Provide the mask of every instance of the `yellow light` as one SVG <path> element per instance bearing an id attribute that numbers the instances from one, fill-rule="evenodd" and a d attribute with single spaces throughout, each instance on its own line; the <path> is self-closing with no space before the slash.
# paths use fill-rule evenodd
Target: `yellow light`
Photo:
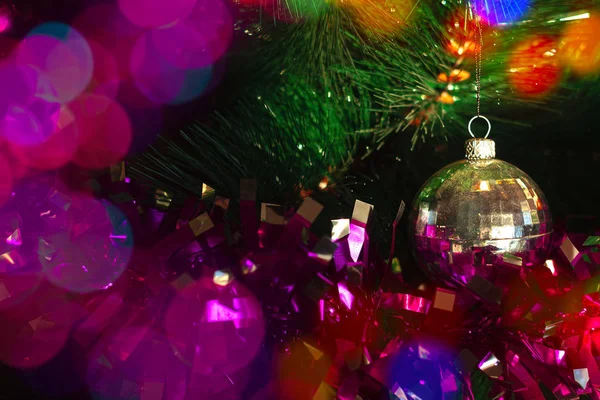
<path id="1" fill-rule="evenodd" d="M 482 191 L 489 191 L 490 189 L 488 181 L 481 181 L 479 186 L 479 190 Z"/>
<path id="2" fill-rule="evenodd" d="M 582 14 L 576 15 L 559 19 L 561 22 L 577 20 L 586 19 L 590 18 L 590 14 L 588 13 L 584 13 Z"/>
<path id="3" fill-rule="evenodd" d="M 15 265 L 15 263 L 13 259 L 12 258 L 9 253 L 5 253 L 0 256 L 0 258 L 7 260 L 11 265 Z"/>

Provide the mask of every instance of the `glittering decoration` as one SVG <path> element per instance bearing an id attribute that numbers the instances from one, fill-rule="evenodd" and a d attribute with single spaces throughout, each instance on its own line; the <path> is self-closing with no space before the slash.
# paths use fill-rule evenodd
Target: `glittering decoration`
<path id="1" fill-rule="evenodd" d="M 540 188 L 522 171 L 508 163 L 494 159 L 487 145 L 484 152 L 473 158 L 448 165 L 433 175 L 422 188 L 416 197 L 411 218 L 411 227 L 414 237 L 416 253 L 421 261 L 425 262 L 433 272 L 460 284 L 468 284 L 474 276 L 492 279 L 515 270 L 511 258 L 518 257 L 523 266 L 539 265 L 545 261 L 551 244 L 552 222 L 547 202 Z M 473 155 L 473 146 L 467 145 L 468 157 Z"/>
<path id="2" fill-rule="evenodd" d="M 71 336 L 86 363 L 81 378 L 92 395 L 114 398 L 212 398 L 299 399 L 314 398 L 367 399 L 393 395 L 399 398 L 494 398 L 502 395 L 521 400 L 552 392 L 560 399 L 588 393 L 600 378 L 600 370 L 593 355 L 598 351 L 600 303 L 599 261 L 594 258 L 599 246 L 598 233 L 564 233 L 550 259 L 528 257 L 491 248 L 455 255 L 449 274 L 456 274 L 471 260 L 493 260 L 487 268 L 499 273 L 494 276 L 473 275 L 467 285 L 453 285 L 463 276 L 415 285 L 403 284 L 398 262 L 379 260 L 370 236 L 374 206 L 357 200 L 351 217 L 332 222 L 332 238 L 314 236 L 310 229 L 324 207 L 307 197 L 294 214 L 292 208 L 269 204 L 257 208 L 255 180 L 240 182 L 243 197 L 240 218 L 254 229 L 243 229 L 226 218 L 230 202 L 215 193 L 205 197 L 180 199 L 171 192 L 142 186 L 128 178 L 126 164 L 107 169 L 102 182 L 112 200 L 82 199 L 51 176 L 16 186 L 14 197 L 0 215 L 1 250 L 0 261 L 0 308 L 6 338 L 0 345 L 0 360 L 21 370 L 44 365 L 59 353 Z M 497 184 L 519 189 L 513 198 L 529 192 L 524 201 L 550 224 L 541 194 L 526 176 L 477 179 L 500 161 L 489 159 L 455 164 L 455 173 L 471 168 L 471 196 L 483 195 L 509 208 L 512 200 L 490 196 Z M 64 281 L 41 266 L 60 265 L 77 254 L 106 262 L 86 279 L 72 271 Z M 109 248 L 120 248 L 131 239 L 137 244 L 126 269 L 100 289 L 98 280 L 120 254 Z M 445 175 L 437 181 L 439 192 L 456 176 Z M 110 225 L 109 241 L 93 234 Z M 75 250 L 56 240 L 62 237 L 79 245 Z M 507 280 L 498 281 L 503 271 L 518 271 Z M 110 216 L 110 224 L 101 224 L 103 212 Z M 519 171 L 505 164 L 501 172 Z M 401 204 L 394 224 L 403 217 Z M 529 241 L 525 237 L 502 240 Z"/>

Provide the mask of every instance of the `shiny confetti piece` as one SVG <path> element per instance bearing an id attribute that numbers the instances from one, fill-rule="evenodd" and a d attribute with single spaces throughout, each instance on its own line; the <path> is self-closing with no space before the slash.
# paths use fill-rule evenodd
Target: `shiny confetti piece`
<path id="1" fill-rule="evenodd" d="M 581 387 L 581 388 L 585 389 L 589 381 L 589 376 L 588 369 L 586 368 L 582 368 L 578 369 L 574 369 L 573 371 L 573 375 L 574 379 Z"/>
<path id="2" fill-rule="evenodd" d="M 296 214 L 301 217 L 311 225 L 316 219 L 323 209 L 322 205 L 313 199 L 308 196 L 303 202 Z"/>
<path id="3" fill-rule="evenodd" d="M 189 222 L 189 226 L 194 234 L 195 236 L 199 236 L 206 232 L 214 227 L 214 225 L 208 213 L 203 213 Z"/>
<path id="4" fill-rule="evenodd" d="M 373 205 L 357 200 L 354 207 L 352 218 L 350 226 L 350 231 L 348 240 L 351 258 L 355 262 L 357 262 L 366 240 L 367 239 L 366 228 L 373 209 Z"/>
<path id="5" fill-rule="evenodd" d="M 283 225 L 286 223 L 284 213 L 285 215 L 285 208 L 281 205 L 266 203 L 261 203 L 261 221 L 264 222 L 275 225 Z"/>
<path id="6" fill-rule="evenodd" d="M 492 353 L 488 353 L 481 361 L 478 366 L 480 370 L 490 377 L 496 379 L 501 376 L 503 372 L 503 368 L 501 363 L 497 357 Z"/>
<path id="7" fill-rule="evenodd" d="M 55 253 L 56 255 L 56 249 L 51 244 L 44 240 L 45 239 L 40 238 L 38 242 L 37 250 L 37 254 L 44 259 L 49 262 L 53 260 Z"/>
<path id="8" fill-rule="evenodd" d="M 456 298 L 456 293 L 450 290 L 441 288 L 437 288 L 436 293 L 434 298 L 433 307 L 434 308 L 451 312 L 453 311 Z"/>
<path id="9" fill-rule="evenodd" d="M 343 282 L 339 282 L 341 283 L 338 283 L 338 290 L 340 298 L 341 303 L 345 305 L 345 306 L 348 310 L 352 309 L 354 302 L 354 297 L 347 287 Z"/>
<path id="10" fill-rule="evenodd" d="M 600 236 L 589 236 L 583 244 L 583 246 L 595 246 L 600 245 Z"/>
<path id="11" fill-rule="evenodd" d="M 328 263 L 332 260 L 337 249 L 338 245 L 327 238 L 321 238 L 317 243 L 313 249 L 309 252 L 309 256 L 316 258 L 326 263 Z"/>
<path id="12" fill-rule="evenodd" d="M 228 269 L 226 270 L 218 270 L 214 272 L 213 277 L 213 281 L 216 285 L 221 286 L 226 286 L 233 281 L 234 277 L 232 271 Z"/>
<path id="13" fill-rule="evenodd" d="M 561 250 L 570 263 L 573 265 L 579 254 L 579 252 L 568 237 L 566 237 L 560 247 Z"/>
<path id="14" fill-rule="evenodd" d="M 333 242 L 338 241 L 349 235 L 350 229 L 350 219 L 339 219 L 337 220 L 332 220 L 332 225 L 331 238 Z"/>
<path id="15" fill-rule="evenodd" d="M 306 348 L 315 360 L 318 360 L 322 358 L 324 354 L 322 351 L 304 341 L 302 342 Z"/>
<path id="16" fill-rule="evenodd" d="M 459 354 L 457 358 L 454 360 L 454 364 L 457 369 L 463 373 L 467 374 L 474 370 L 474 369 L 478 367 L 479 361 L 477 357 L 473 353 L 473 352 L 467 349 L 463 349 Z"/>
<path id="17" fill-rule="evenodd" d="M 69 196 L 53 188 L 49 193 L 47 198 L 50 203 L 65 211 L 69 210 L 72 203 L 72 198 Z"/>
<path id="18" fill-rule="evenodd" d="M 6 286 L 4 283 L 5 282 L 0 282 L 0 302 L 1 302 L 11 297 L 11 295 Z"/>
<path id="19" fill-rule="evenodd" d="M 21 256 L 19 252 L 15 250 L 13 250 L 0 255 L 0 272 L 6 273 L 7 272 L 11 272 L 17 270 L 25 265 L 25 259 Z"/>
<path id="20" fill-rule="evenodd" d="M 6 243 L 13 246 L 21 246 L 23 243 L 20 228 L 16 228 L 15 231 L 6 238 Z"/>

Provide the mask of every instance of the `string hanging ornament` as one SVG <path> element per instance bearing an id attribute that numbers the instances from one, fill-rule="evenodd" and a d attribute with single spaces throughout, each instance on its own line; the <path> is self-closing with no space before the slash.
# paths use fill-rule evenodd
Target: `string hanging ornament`
<path id="1" fill-rule="evenodd" d="M 411 236 L 414 242 L 414 254 L 432 276 L 453 286 L 481 285 L 482 278 L 495 285 L 511 280 L 521 269 L 543 264 L 550 249 L 553 230 L 552 219 L 547 201 L 541 189 L 528 175 L 513 165 L 495 158 L 495 142 L 489 138 L 492 126 L 490 120 L 481 114 L 483 33 L 481 25 L 482 5 L 472 2 L 470 6 L 477 25 L 476 78 L 476 115 L 468 122 L 468 131 L 471 137 L 465 144 L 465 158 L 444 167 L 427 180 L 414 199 L 410 219 Z M 487 124 L 487 132 L 483 138 L 476 137 L 471 126 L 480 119 Z"/>

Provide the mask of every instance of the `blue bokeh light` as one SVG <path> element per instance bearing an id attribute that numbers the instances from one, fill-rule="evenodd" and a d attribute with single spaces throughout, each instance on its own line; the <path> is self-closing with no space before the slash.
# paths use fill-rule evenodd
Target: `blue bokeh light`
<path id="1" fill-rule="evenodd" d="M 529 0 L 472 0 L 473 7 L 482 18 L 490 25 L 494 26 L 511 24 L 522 20 L 529 10 L 531 1 Z"/>

